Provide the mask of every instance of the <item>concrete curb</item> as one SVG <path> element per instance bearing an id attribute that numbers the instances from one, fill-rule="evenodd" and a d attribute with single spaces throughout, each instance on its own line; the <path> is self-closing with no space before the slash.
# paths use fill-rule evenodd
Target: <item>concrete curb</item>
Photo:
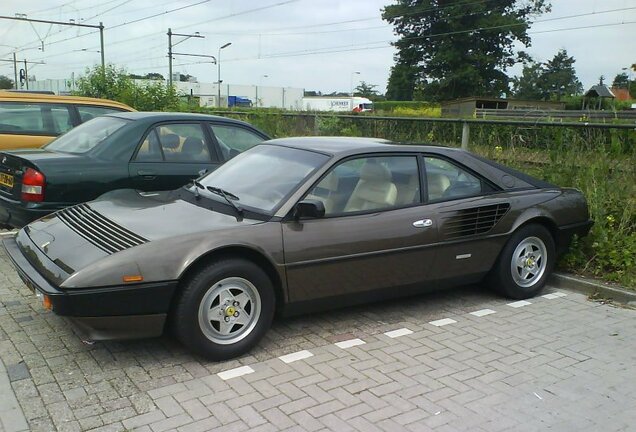
<path id="1" fill-rule="evenodd" d="M 614 301 L 632 306 L 636 306 L 636 291 L 631 291 L 621 287 L 608 286 L 597 281 L 589 280 L 573 275 L 555 272 L 549 278 L 548 283 L 555 287 L 574 290 L 586 294 L 591 295 L 595 294 L 602 298 L 610 299 Z"/>

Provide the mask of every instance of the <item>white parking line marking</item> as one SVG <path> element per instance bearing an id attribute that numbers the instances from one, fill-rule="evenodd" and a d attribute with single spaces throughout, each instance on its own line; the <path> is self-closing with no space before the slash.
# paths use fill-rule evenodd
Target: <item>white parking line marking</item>
<path id="1" fill-rule="evenodd" d="M 442 319 L 429 322 L 429 324 L 433 325 L 438 327 L 450 324 L 452 324 L 458 322 L 454 320 L 449 318 L 444 318 L 446 319 Z"/>
<path id="2" fill-rule="evenodd" d="M 496 313 L 497 312 L 491 309 L 481 309 L 483 310 L 473 311 L 475 312 L 470 312 L 470 314 L 477 317 L 481 317 Z"/>
<path id="3" fill-rule="evenodd" d="M 2 237 L 6 237 L 13 236 L 17 234 L 18 230 L 14 230 L 2 232 L 0 232 L 0 236 Z"/>
<path id="4" fill-rule="evenodd" d="M 559 297 L 563 297 L 567 296 L 567 294 L 562 292 L 557 292 L 553 293 L 555 296 Z"/>
<path id="5" fill-rule="evenodd" d="M 553 293 L 551 293 L 540 296 L 546 299 L 552 300 L 553 299 L 559 298 L 562 296 L 559 296 Z"/>
<path id="6" fill-rule="evenodd" d="M 519 308 L 525 306 L 530 305 L 533 303 L 524 300 L 520 300 L 515 302 L 509 303 L 506 305 L 515 308 Z"/>
<path id="7" fill-rule="evenodd" d="M 346 349 L 352 347 L 360 345 L 367 343 L 366 342 L 358 338 L 354 338 L 356 339 L 352 339 L 339 342 L 335 343 L 335 345 L 342 349 Z"/>
<path id="8" fill-rule="evenodd" d="M 217 376 L 223 380 L 227 380 L 245 375 L 253 373 L 254 371 L 249 365 L 240 367 L 221 372 L 217 373 Z"/>
<path id="9" fill-rule="evenodd" d="M 391 338 L 395 338 L 411 334 L 414 332 L 407 328 L 400 328 L 402 329 L 398 329 L 384 333 L 385 335 Z"/>
<path id="10" fill-rule="evenodd" d="M 297 352 L 277 357 L 286 364 L 291 363 L 300 360 L 308 358 L 314 356 L 311 352 L 306 350 L 302 350 Z"/>

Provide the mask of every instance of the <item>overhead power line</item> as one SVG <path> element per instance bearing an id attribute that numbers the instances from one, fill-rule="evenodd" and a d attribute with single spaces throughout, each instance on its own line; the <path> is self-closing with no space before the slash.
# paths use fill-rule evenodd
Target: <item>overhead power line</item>
<path id="1" fill-rule="evenodd" d="M 313 50 L 295 51 L 284 53 L 277 53 L 269 55 L 262 55 L 259 57 L 250 57 L 238 58 L 223 60 L 227 62 L 264 59 L 269 58 L 291 57 L 311 55 L 325 54 L 363 50 L 393 48 L 391 43 L 395 41 L 388 41 L 378 41 L 361 44 L 355 44 L 327 47 Z M 636 24 L 636 21 L 612 23 L 603 24 L 545 30 L 535 31 L 528 31 L 528 33 L 533 34 L 586 29 L 606 27 L 632 24 Z M 513 25 L 504 25 L 500 26 L 496 26 L 442 33 L 406 38 L 404 39 L 420 39 L 446 36 L 492 29 L 509 27 Z M 379 46 L 368 46 L 370 45 L 381 45 Z"/>

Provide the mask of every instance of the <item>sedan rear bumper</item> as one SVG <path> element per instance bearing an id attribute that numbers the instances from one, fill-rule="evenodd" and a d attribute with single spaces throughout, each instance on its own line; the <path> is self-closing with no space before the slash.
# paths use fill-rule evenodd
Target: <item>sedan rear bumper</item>
<path id="1" fill-rule="evenodd" d="M 122 339 L 157 336 L 162 333 L 171 301 L 177 285 L 177 281 L 171 281 L 85 289 L 81 288 L 63 289 L 56 286 L 47 281 L 28 260 L 22 252 L 15 238 L 6 238 L 2 241 L 8 256 L 12 261 L 17 272 L 29 289 L 44 296 L 54 313 L 68 317 L 88 339 L 96 340 L 111 339 Z"/>
<path id="2" fill-rule="evenodd" d="M 10 226 L 14 228 L 20 228 L 33 221 L 47 215 L 59 209 L 60 208 L 50 208 L 39 204 L 41 203 L 30 203 L 30 205 L 25 205 L 18 201 L 10 200 L 4 197 L 0 196 L 0 224 Z"/>

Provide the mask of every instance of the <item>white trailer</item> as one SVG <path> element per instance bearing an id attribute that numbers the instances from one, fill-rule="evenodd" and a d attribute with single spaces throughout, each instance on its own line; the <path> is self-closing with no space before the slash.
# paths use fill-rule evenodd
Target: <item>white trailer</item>
<path id="1" fill-rule="evenodd" d="M 308 111 L 327 111 L 350 112 L 365 112 L 373 110 L 373 104 L 371 100 L 361 97 L 303 97 L 302 102 L 303 110 Z"/>

